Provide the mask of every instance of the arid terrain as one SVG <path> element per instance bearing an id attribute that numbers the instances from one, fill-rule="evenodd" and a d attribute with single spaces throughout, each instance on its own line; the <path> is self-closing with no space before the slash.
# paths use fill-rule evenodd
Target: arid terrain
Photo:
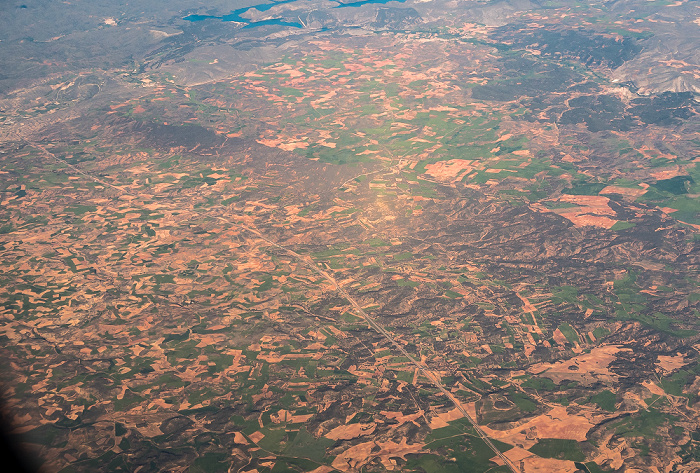
<path id="1" fill-rule="evenodd" d="M 212 2 L 80 2 L 1 5 L 0 54 L 0 387 L 3 421 L 29 465 L 43 472 L 449 472 L 694 472 L 700 469 L 700 7 L 690 0 L 550 1 L 283 1 L 272 4 Z"/>

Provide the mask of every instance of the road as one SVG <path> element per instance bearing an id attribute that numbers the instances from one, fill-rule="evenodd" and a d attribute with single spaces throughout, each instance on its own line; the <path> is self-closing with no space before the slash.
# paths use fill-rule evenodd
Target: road
<path id="1" fill-rule="evenodd" d="M 343 288 L 337 282 L 333 276 L 319 267 L 310 257 L 299 254 L 267 238 L 257 230 L 246 225 L 234 222 L 219 216 L 218 219 L 253 234 L 260 239 L 273 246 L 285 252 L 304 264 L 310 269 L 333 285 L 335 290 L 353 306 L 356 312 L 367 322 L 369 326 L 388 340 L 402 356 L 406 357 L 440 392 L 444 394 L 470 423 L 484 442 L 504 463 L 513 473 L 520 472 L 513 464 L 494 444 L 458 400 L 441 382 L 440 377 L 427 366 L 408 353 L 402 345 L 397 342 L 392 333 L 387 330 L 368 314 L 364 310 L 356 300 Z"/>
<path id="2" fill-rule="evenodd" d="M 301 262 L 311 270 L 321 276 L 333 286 L 336 291 L 352 305 L 357 313 L 367 322 L 369 326 L 388 340 L 402 356 L 406 357 L 437 389 L 445 395 L 470 423 L 483 441 L 504 463 L 513 473 L 517 473 L 519 471 L 512 463 L 491 441 L 454 395 L 443 386 L 438 375 L 408 353 L 402 345 L 397 342 L 392 333 L 387 330 L 368 314 L 364 310 L 360 305 L 345 289 L 340 286 L 332 275 L 322 269 L 310 257 L 301 255 L 286 247 L 266 238 L 261 232 L 244 224 L 238 223 L 222 217 L 216 217 L 220 220 L 230 225 L 241 229 L 253 234 L 265 242 L 285 252 Z M 106 186 L 116 190 L 122 194 L 131 194 L 125 189 L 115 186 L 81 170 L 62 159 L 57 157 L 42 146 L 36 143 L 28 143 L 41 151 L 48 157 L 65 165 L 73 171 Z"/>
<path id="3" fill-rule="evenodd" d="M 122 194 L 128 195 L 132 195 L 127 191 L 122 188 L 113 185 L 91 174 L 85 172 L 69 163 L 63 159 L 59 158 L 52 153 L 48 151 L 45 147 L 37 143 L 24 141 L 28 144 L 36 149 L 40 150 L 45 156 L 50 158 L 65 165 L 74 172 L 79 174 L 107 187 L 113 188 L 118 191 Z"/>

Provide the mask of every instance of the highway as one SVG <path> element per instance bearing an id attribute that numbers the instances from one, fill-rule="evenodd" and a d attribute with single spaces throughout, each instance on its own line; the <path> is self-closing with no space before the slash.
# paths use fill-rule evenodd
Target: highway
<path id="1" fill-rule="evenodd" d="M 250 233 L 266 243 L 283 251 L 302 263 L 315 273 L 321 276 L 333 286 L 335 290 L 351 304 L 357 313 L 366 321 L 368 325 L 392 344 L 401 355 L 406 357 L 437 389 L 445 395 L 470 423 L 483 441 L 503 462 L 513 473 L 517 473 L 519 471 L 512 463 L 493 443 L 452 393 L 446 389 L 440 381 L 440 377 L 423 363 L 417 360 L 398 343 L 391 332 L 387 330 L 368 314 L 348 292 L 338 284 L 334 277 L 319 267 L 317 263 L 307 256 L 301 255 L 288 248 L 268 239 L 258 230 L 222 217 L 216 217 L 221 221 Z M 73 171 L 117 191 L 122 194 L 131 194 L 125 189 L 115 186 L 79 169 L 53 154 L 37 143 L 27 143 L 40 150 L 44 155 L 65 165 Z"/>
<path id="2" fill-rule="evenodd" d="M 331 283 L 335 290 L 347 300 L 354 308 L 357 313 L 367 322 L 369 326 L 388 340 L 397 350 L 401 355 L 406 357 L 437 389 L 445 395 L 470 423 L 484 442 L 503 462 L 513 473 L 520 472 L 513 464 L 494 444 L 458 400 L 442 383 L 439 376 L 426 365 L 409 354 L 402 345 L 398 343 L 392 334 L 367 313 L 353 297 L 343 288 L 337 282 L 334 277 L 319 267 L 310 257 L 299 254 L 275 242 L 268 239 L 257 230 L 246 225 L 234 222 L 222 217 L 217 217 L 222 221 L 251 233 L 267 243 L 285 252 Z"/>

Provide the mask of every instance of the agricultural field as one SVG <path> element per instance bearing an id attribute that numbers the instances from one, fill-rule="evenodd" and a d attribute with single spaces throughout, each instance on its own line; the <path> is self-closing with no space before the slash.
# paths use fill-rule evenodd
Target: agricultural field
<path id="1" fill-rule="evenodd" d="M 692 2 L 634 2 L 634 14 L 602 4 L 563 0 L 535 8 L 474 1 L 445 17 L 443 3 L 409 1 L 310 7 L 294 0 L 226 13 L 226 5 L 162 12 L 147 6 L 143 23 L 157 29 L 146 43 L 134 12 L 100 22 L 99 31 L 132 25 L 133 64 L 108 54 L 101 65 L 41 63 L 48 79 L 26 72 L 26 84 L 11 83 L 14 72 L 0 78 L 0 379 L 3 421 L 30 465 L 48 473 L 174 471 L 183 472 L 533 472 L 696 471 L 700 464 L 700 147 L 697 91 L 689 90 L 698 65 L 667 59 L 683 80 L 667 91 L 663 77 L 634 83 L 641 55 L 647 57 L 675 11 L 697 14 Z"/>

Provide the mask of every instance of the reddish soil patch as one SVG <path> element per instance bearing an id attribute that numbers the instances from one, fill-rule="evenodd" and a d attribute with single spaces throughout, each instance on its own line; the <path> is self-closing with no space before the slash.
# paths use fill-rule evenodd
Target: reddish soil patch
<path id="1" fill-rule="evenodd" d="M 667 356 L 659 355 L 656 364 L 656 366 L 662 369 L 665 373 L 670 373 L 679 369 L 686 365 L 688 363 L 685 359 L 684 355 L 679 353 L 674 356 Z"/>
<path id="2" fill-rule="evenodd" d="M 333 468 L 346 472 L 358 471 L 365 465 L 375 458 L 380 460 L 385 469 L 390 470 L 397 470 L 399 467 L 393 458 L 400 458 L 405 459 L 405 455 L 409 454 L 420 453 L 423 449 L 423 444 L 416 444 L 408 445 L 403 438 L 399 444 L 393 441 L 383 442 L 366 442 L 351 447 L 336 457 L 332 464 Z M 376 447 L 379 447 L 379 451 L 373 452 Z"/>
<path id="3" fill-rule="evenodd" d="M 425 173 L 440 181 L 453 182 L 459 181 L 462 177 L 472 171 L 475 168 L 470 164 L 474 161 L 461 159 L 454 159 L 447 161 L 440 161 L 436 163 L 426 165 L 426 169 Z"/>
<path id="4" fill-rule="evenodd" d="M 356 424 L 342 425 L 334 428 L 323 436 L 335 440 L 348 440 L 371 434 L 376 430 L 376 423 L 365 424 L 357 423 Z"/>
<path id="5" fill-rule="evenodd" d="M 573 203 L 579 206 L 562 209 L 556 209 L 552 211 L 569 220 L 577 226 L 595 226 L 609 229 L 618 221 L 614 218 L 617 214 L 608 206 L 609 198 L 600 196 L 563 195 L 559 200 L 563 202 Z"/>
<path id="6" fill-rule="evenodd" d="M 590 353 L 581 354 L 570 359 L 551 364 L 547 363 L 541 363 L 533 365 L 528 371 L 532 373 L 552 379 L 555 383 L 559 383 L 563 380 L 573 380 L 585 385 L 589 385 L 598 381 L 611 383 L 617 380 L 617 376 L 608 369 L 609 364 L 616 358 L 616 353 L 624 350 L 629 352 L 629 349 L 622 349 L 616 345 L 605 345 L 593 349 Z"/>
<path id="7" fill-rule="evenodd" d="M 632 198 L 636 198 L 646 193 L 646 189 L 638 188 L 628 188 L 616 186 L 607 186 L 600 191 L 599 194 L 616 194 Z"/>

